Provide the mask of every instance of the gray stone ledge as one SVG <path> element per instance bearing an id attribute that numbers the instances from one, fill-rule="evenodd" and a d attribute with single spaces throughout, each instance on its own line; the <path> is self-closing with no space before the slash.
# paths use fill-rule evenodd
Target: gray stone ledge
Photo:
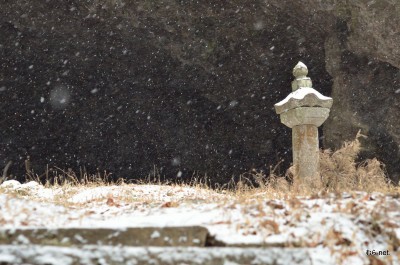
<path id="1" fill-rule="evenodd" d="M 212 248 L 186 247 L 147 247 L 149 248 L 138 247 L 84 246 L 80 248 L 76 248 L 41 246 L 0 246 L 0 264 L 29 264 L 54 265 L 58 264 L 69 265 L 87 264 L 85 265 L 104 264 L 145 265 L 149 264 L 156 265 L 182 265 L 186 264 L 205 265 L 221 265 L 225 264 L 236 265 L 242 264 L 263 265 L 286 265 L 290 264 L 295 265 L 330 265 L 336 264 L 330 254 L 328 249 L 299 248 L 295 249 L 289 248 Z"/>
<path id="2" fill-rule="evenodd" d="M 18 229 L 0 229 L 0 245 L 27 245 L 32 244 L 39 245 L 62 246 L 99 245 L 107 245 L 114 246 L 118 245 L 131 246 L 205 246 L 208 233 L 206 228 L 199 226 L 184 226 L 182 227 L 143 227 L 115 229 L 107 228 L 58 228 L 52 229 L 40 228 Z"/>

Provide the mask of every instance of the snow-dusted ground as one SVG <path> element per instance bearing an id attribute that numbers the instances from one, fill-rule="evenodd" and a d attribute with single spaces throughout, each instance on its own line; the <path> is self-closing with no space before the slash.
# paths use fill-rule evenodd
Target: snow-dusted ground
<path id="1" fill-rule="evenodd" d="M 282 199 L 269 199 L 257 197 L 244 199 L 204 189 L 176 186 L 148 185 L 131 185 L 77 188 L 46 188 L 33 182 L 23 184 L 13 181 L 7 181 L 0 186 L 0 229 L 26 228 L 95 227 L 104 228 L 184 226 L 198 225 L 206 227 L 217 242 L 234 247 L 251 247 L 252 251 L 266 251 L 266 248 L 253 248 L 258 246 L 283 248 L 292 250 L 311 249 L 313 263 L 308 263 L 304 261 L 298 264 L 368 264 L 376 258 L 385 262 L 381 264 L 400 264 L 400 198 L 377 193 L 371 194 L 360 192 L 336 195 L 330 194 L 320 197 L 297 197 Z M 366 256 L 366 250 L 384 251 L 388 250 L 389 256 Z M 0 247 L 0 263 L 7 253 L 14 255 L 13 247 Z M 207 250 L 193 250 L 191 254 L 199 252 Z M 64 253 L 60 249 L 56 253 Z"/>
<path id="2" fill-rule="evenodd" d="M 189 248 L 167 248 L 153 247 L 143 248 L 133 247 L 85 246 L 81 248 L 76 248 L 54 247 L 48 246 L 42 247 L 22 246 L 7 246 L 7 248 L 0 248 L 0 262 L 10 262 L 4 264 L 26 264 L 25 261 L 28 260 L 34 264 L 57 264 L 69 265 L 75 264 L 96 265 L 100 264 L 143 265 L 210 265 L 290 265 L 294 264 L 313 265 L 319 264 L 324 265 L 334 265 L 338 263 L 329 261 L 329 252 L 319 249 L 289 249 L 285 251 L 278 248 L 201 248 L 187 247 Z"/>

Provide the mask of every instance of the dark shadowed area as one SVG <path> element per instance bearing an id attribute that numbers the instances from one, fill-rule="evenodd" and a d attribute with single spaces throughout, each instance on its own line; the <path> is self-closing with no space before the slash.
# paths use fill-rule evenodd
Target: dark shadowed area
<path id="1" fill-rule="evenodd" d="M 177 1 L 133 1 L 99 0 L 39 1 L 8 0 L 0 2 L 0 169 L 13 161 L 7 173 L 22 179 L 27 171 L 25 160 L 29 157 L 31 169 L 40 176 L 48 166 L 87 172 L 108 171 L 116 178 L 143 178 L 157 169 L 161 176 L 171 179 L 189 179 L 194 175 L 208 175 L 214 183 L 225 183 L 235 176 L 255 168 L 267 170 L 284 158 L 281 168 L 283 174 L 291 160 L 291 131 L 280 123 L 273 106 L 291 92 L 292 69 L 300 59 L 307 65 L 316 90 L 335 99 L 332 112 L 321 133 L 322 148 L 338 148 L 346 140 L 353 139 L 359 129 L 369 137 L 365 139 L 363 157 L 376 157 L 385 163 L 391 177 L 397 181 L 400 170 L 400 124 L 399 120 L 400 96 L 400 36 L 398 26 L 400 22 L 400 3 L 392 4 L 387 1 L 374 1 L 383 4 L 370 5 L 358 0 L 343 5 L 332 1 Z"/>

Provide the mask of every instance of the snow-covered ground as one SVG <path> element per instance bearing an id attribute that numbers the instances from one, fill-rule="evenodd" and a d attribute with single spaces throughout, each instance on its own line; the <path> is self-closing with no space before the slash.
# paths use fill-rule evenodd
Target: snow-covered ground
<path id="1" fill-rule="evenodd" d="M 145 185 L 130 185 L 89 187 L 47 188 L 34 182 L 23 184 L 13 181 L 7 181 L 0 186 L 0 229 L 31 228 L 74 228 L 79 227 L 106 228 L 189 226 L 202 226 L 207 228 L 211 236 L 221 245 L 236 247 L 248 247 L 256 251 L 265 251 L 265 247 L 283 248 L 292 250 L 311 249 L 314 262 L 309 264 L 369 264 L 375 260 L 381 260 L 385 263 L 375 264 L 400 264 L 400 200 L 398 196 L 377 193 L 369 194 L 363 192 L 345 193 L 337 195 L 331 194 L 312 197 L 291 197 L 283 199 L 269 199 L 258 196 L 239 197 L 215 192 L 211 190 L 181 186 Z M 0 264 L 3 255 L 15 253 L 11 246 L 0 246 Z M 389 255 L 368 256 L 366 251 L 388 251 Z"/>

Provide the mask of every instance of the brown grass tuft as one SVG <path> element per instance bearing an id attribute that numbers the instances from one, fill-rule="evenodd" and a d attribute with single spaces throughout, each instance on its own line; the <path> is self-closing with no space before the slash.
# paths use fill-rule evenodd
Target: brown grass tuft
<path id="1" fill-rule="evenodd" d="M 389 181 L 386 176 L 384 165 L 376 159 L 368 159 L 359 163 L 355 162 L 361 149 L 360 138 L 365 136 L 358 132 L 355 139 L 350 142 L 345 142 L 342 148 L 332 153 L 330 150 L 321 151 L 320 156 L 320 170 L 323 188 L 330 192 L 352 191 L 357 190 L 371 192 L 375 191 L 384 192 L 388 192 L 392 188 Z"/>
<path id="2" fill-rule="evenodd" d="M 259 188 L 249 189 L 245 189 L 243 183 L 236 186 L 237 192 L 241 197 L 252 196 L 250 197 L 259 196 L 278 197 L 287 196 L 325 194 L 332 192 L 336 193 L 353 191 L 380 192 L 386 193 L 395 191 L 397 189 L 391 184 L 386 175 L 384 165 L 376 159 L 368 159 L 359 163 L 356 161 L 361 150 L 360 138 L 365 136 L 358 132 L 354 140 L 347 142 L 337 151 L 325 150 L 320 150 L 320 177 L 316 178 L 299 179 L 293 174 L 294 170 L 293 166 L 287 170 L 285 177 L 279 176 L 275 173 L 277 167 L 271 168 L 268 176 L 260 172 L 253 172 L 252 176 Z"/>

